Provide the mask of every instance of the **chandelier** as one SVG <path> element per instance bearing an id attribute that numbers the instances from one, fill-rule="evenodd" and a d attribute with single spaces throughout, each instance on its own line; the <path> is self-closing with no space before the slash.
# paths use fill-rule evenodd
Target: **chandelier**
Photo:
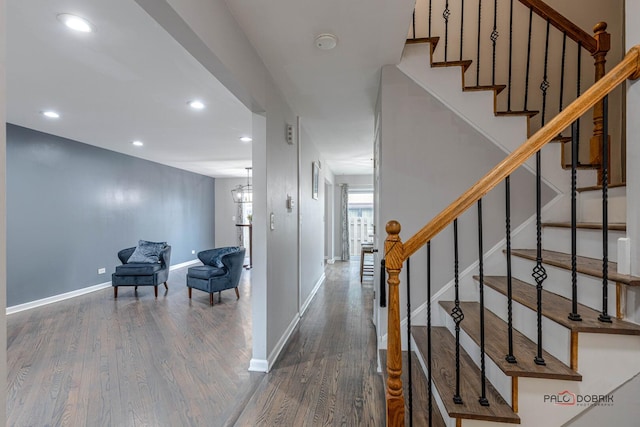
<path id="1" fill-rule="evenodd" d="M 231 190 L 232 197 L 235 203 L 252 203 L 252 198 L 253 194 L 252 190 L 252 186 L 250 182 L 250 176 L 252 168 L 248 167 L 244 169 L 246 169 L 247 173 L 247 185 L 239 185 Z"/>

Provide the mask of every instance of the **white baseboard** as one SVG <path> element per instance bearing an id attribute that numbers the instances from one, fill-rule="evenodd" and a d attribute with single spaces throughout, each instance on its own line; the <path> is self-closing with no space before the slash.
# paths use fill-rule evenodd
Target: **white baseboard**
<path id="1" fill-rule="evenodd" d="M 269 371 L 268 366 L 268 361 L 264 359 L 252 359 L 251 358 L 250 363 L 248 370 L 254 372 L 263 372 L 265 373 Z"/>
<path id="2" fill-rule="evenodd" d="M 23 311 L 62 301 L 68 299 L 76 297 L 101 290 L 110 287 L 112 284 L 110 280 L 109 282 L 105 282 L 95 285 L 60 294 L 37 300 L 9 307 L 6 308 L 6 315 L 14 314 Z M 170 266 L 170 271 L 189 266 L 201 262 L 197 259 Z"/>
<path id="3" fill-rule="evenodd" d="M 315 284 L 313 289 L 306 300 L 302 305 L 300 309 L 300 317 L 302 317 L 306 311 L 306 310 L 320 287 L 323 283 L 326 277 L 325 273 L 323 273 Z"/>
<path id="4" fill-rule="evenodd" d="M 275 363 L 281 352 L 288 341 L 291 335 L 297 326 L 300 320 L 299 314 L 296 314 L 289 325 L 286 329 L 278 342 L 275 347 L 272 351 L 267 360 L 267 370 L 262 372 L 269 372 Z"/>

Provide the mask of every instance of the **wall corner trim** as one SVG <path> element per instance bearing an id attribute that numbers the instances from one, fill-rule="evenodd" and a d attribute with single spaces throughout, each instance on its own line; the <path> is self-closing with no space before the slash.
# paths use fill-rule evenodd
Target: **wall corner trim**
<path id="1" fill-rule="evenodd" d="M 248 371 L 257 372 L 262 372 L 266 373 L 269 371 L 268 367 L 269 365 L 267 360 L 263 359 L 251 359 L 250 362 L 249 366 Z"/>

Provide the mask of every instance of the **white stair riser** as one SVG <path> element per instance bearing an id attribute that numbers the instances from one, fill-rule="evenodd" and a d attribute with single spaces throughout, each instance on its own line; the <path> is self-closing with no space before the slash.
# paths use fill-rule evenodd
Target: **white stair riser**
<path id="1" fill-rule="evenodd" d="M 581 229 L 577 229 L 577 255 L 593 258 L 602 258 L 602 230 Z M 543 245 L 544 249 L 560 252 L 571 253 L 571 229 L 567 228 L 551 227 L 543 227 Z M 618 238 L 625 237 L 627 232 L 610 230 L 608 232 L 608 257 L 609 261 L 617 262 L 618 258 L 617 252 L 618 250 Z"/>
<path id="2" fill-rule="evenodd" d="M 586 222 L 602 222 L 602 193 L 598 191 L 586 191 L 578 194 L 578 220 Z M 608 190 L 608 221 L 618 223 L 626 223 L 626 187 L 615 187 Z"/>
<path id="3" fill-rule="evenodd" d="M 543 348 L 552 355 L 568 366 L 570 362 L 570 331 L 562 326 L 544 317 L 542 319 L 543 343 Z M 513 321 L 513 327 L 535 343 L 537 343 L 537 319 L 536 312 L 514 301 L 512 305 Z M 500 317 L 503 321 L 507 322 L 507 297 L 496 291 L 487 287 L 485 290 L 485 304 L 487 308 Z M 532 353 L 531 358 L 537 356 Z"/>
<path id="4" fill-rule="evenodd" d="M 488 380 L 501 395 L 510 406 L 512 402 L 511 389 L 511 378 L 505 375 L 499 367 L 495 364 L 491 358 L 485 356 L 485 366 L 486 376 Z M 480 348 L 461 327 L 460 336 L 460 342 L 461 346 L 471 358 L 479 369 L 481 365 L 480 358 Z M 446 326 L 455 338 L 455 323 L 449 315 Z M 464 398 L 477 398 L 480 394 L 480 390 L 477 390 L 477 396 L 461 396 Z M 438 305 L 440 310 L 444 311 L 443 307 Z"/>
<path id="5" fill-rule="evenodd" d="M 602 310 L 602 279 L 578 273 L 577 278 L 578 302 L 594 309 L 598 311 Z M 545 264 L 544 265 L 547 274 L 547 278 L 543 283 L 544 289 L 562 296 L 569 299 L 572 297 L 571 276 L 571 271 Z M 536 262 L 518 257 L 512 257 L 512 268 L 513 276 L 534 286 L 535 282 L 531 274 Z M 608 291 L 608 313 L 612 315 L 616 314 L 616 290 L 614 282 L 609 282 Z"/>

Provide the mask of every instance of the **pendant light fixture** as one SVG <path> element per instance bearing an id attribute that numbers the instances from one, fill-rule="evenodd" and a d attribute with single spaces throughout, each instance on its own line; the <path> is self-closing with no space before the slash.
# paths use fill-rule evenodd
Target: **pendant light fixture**
<path id="1" fill-rule="evenodd" d="M 252 169 L 250 166 L 246 168 L 247 174 L 247 185 L 239 185 L 231 190 L 232 197 L 235 203 L 251 203 L 253 194 L 252 193 L 252 186 L 250 181 L 250 177 Z"/>

